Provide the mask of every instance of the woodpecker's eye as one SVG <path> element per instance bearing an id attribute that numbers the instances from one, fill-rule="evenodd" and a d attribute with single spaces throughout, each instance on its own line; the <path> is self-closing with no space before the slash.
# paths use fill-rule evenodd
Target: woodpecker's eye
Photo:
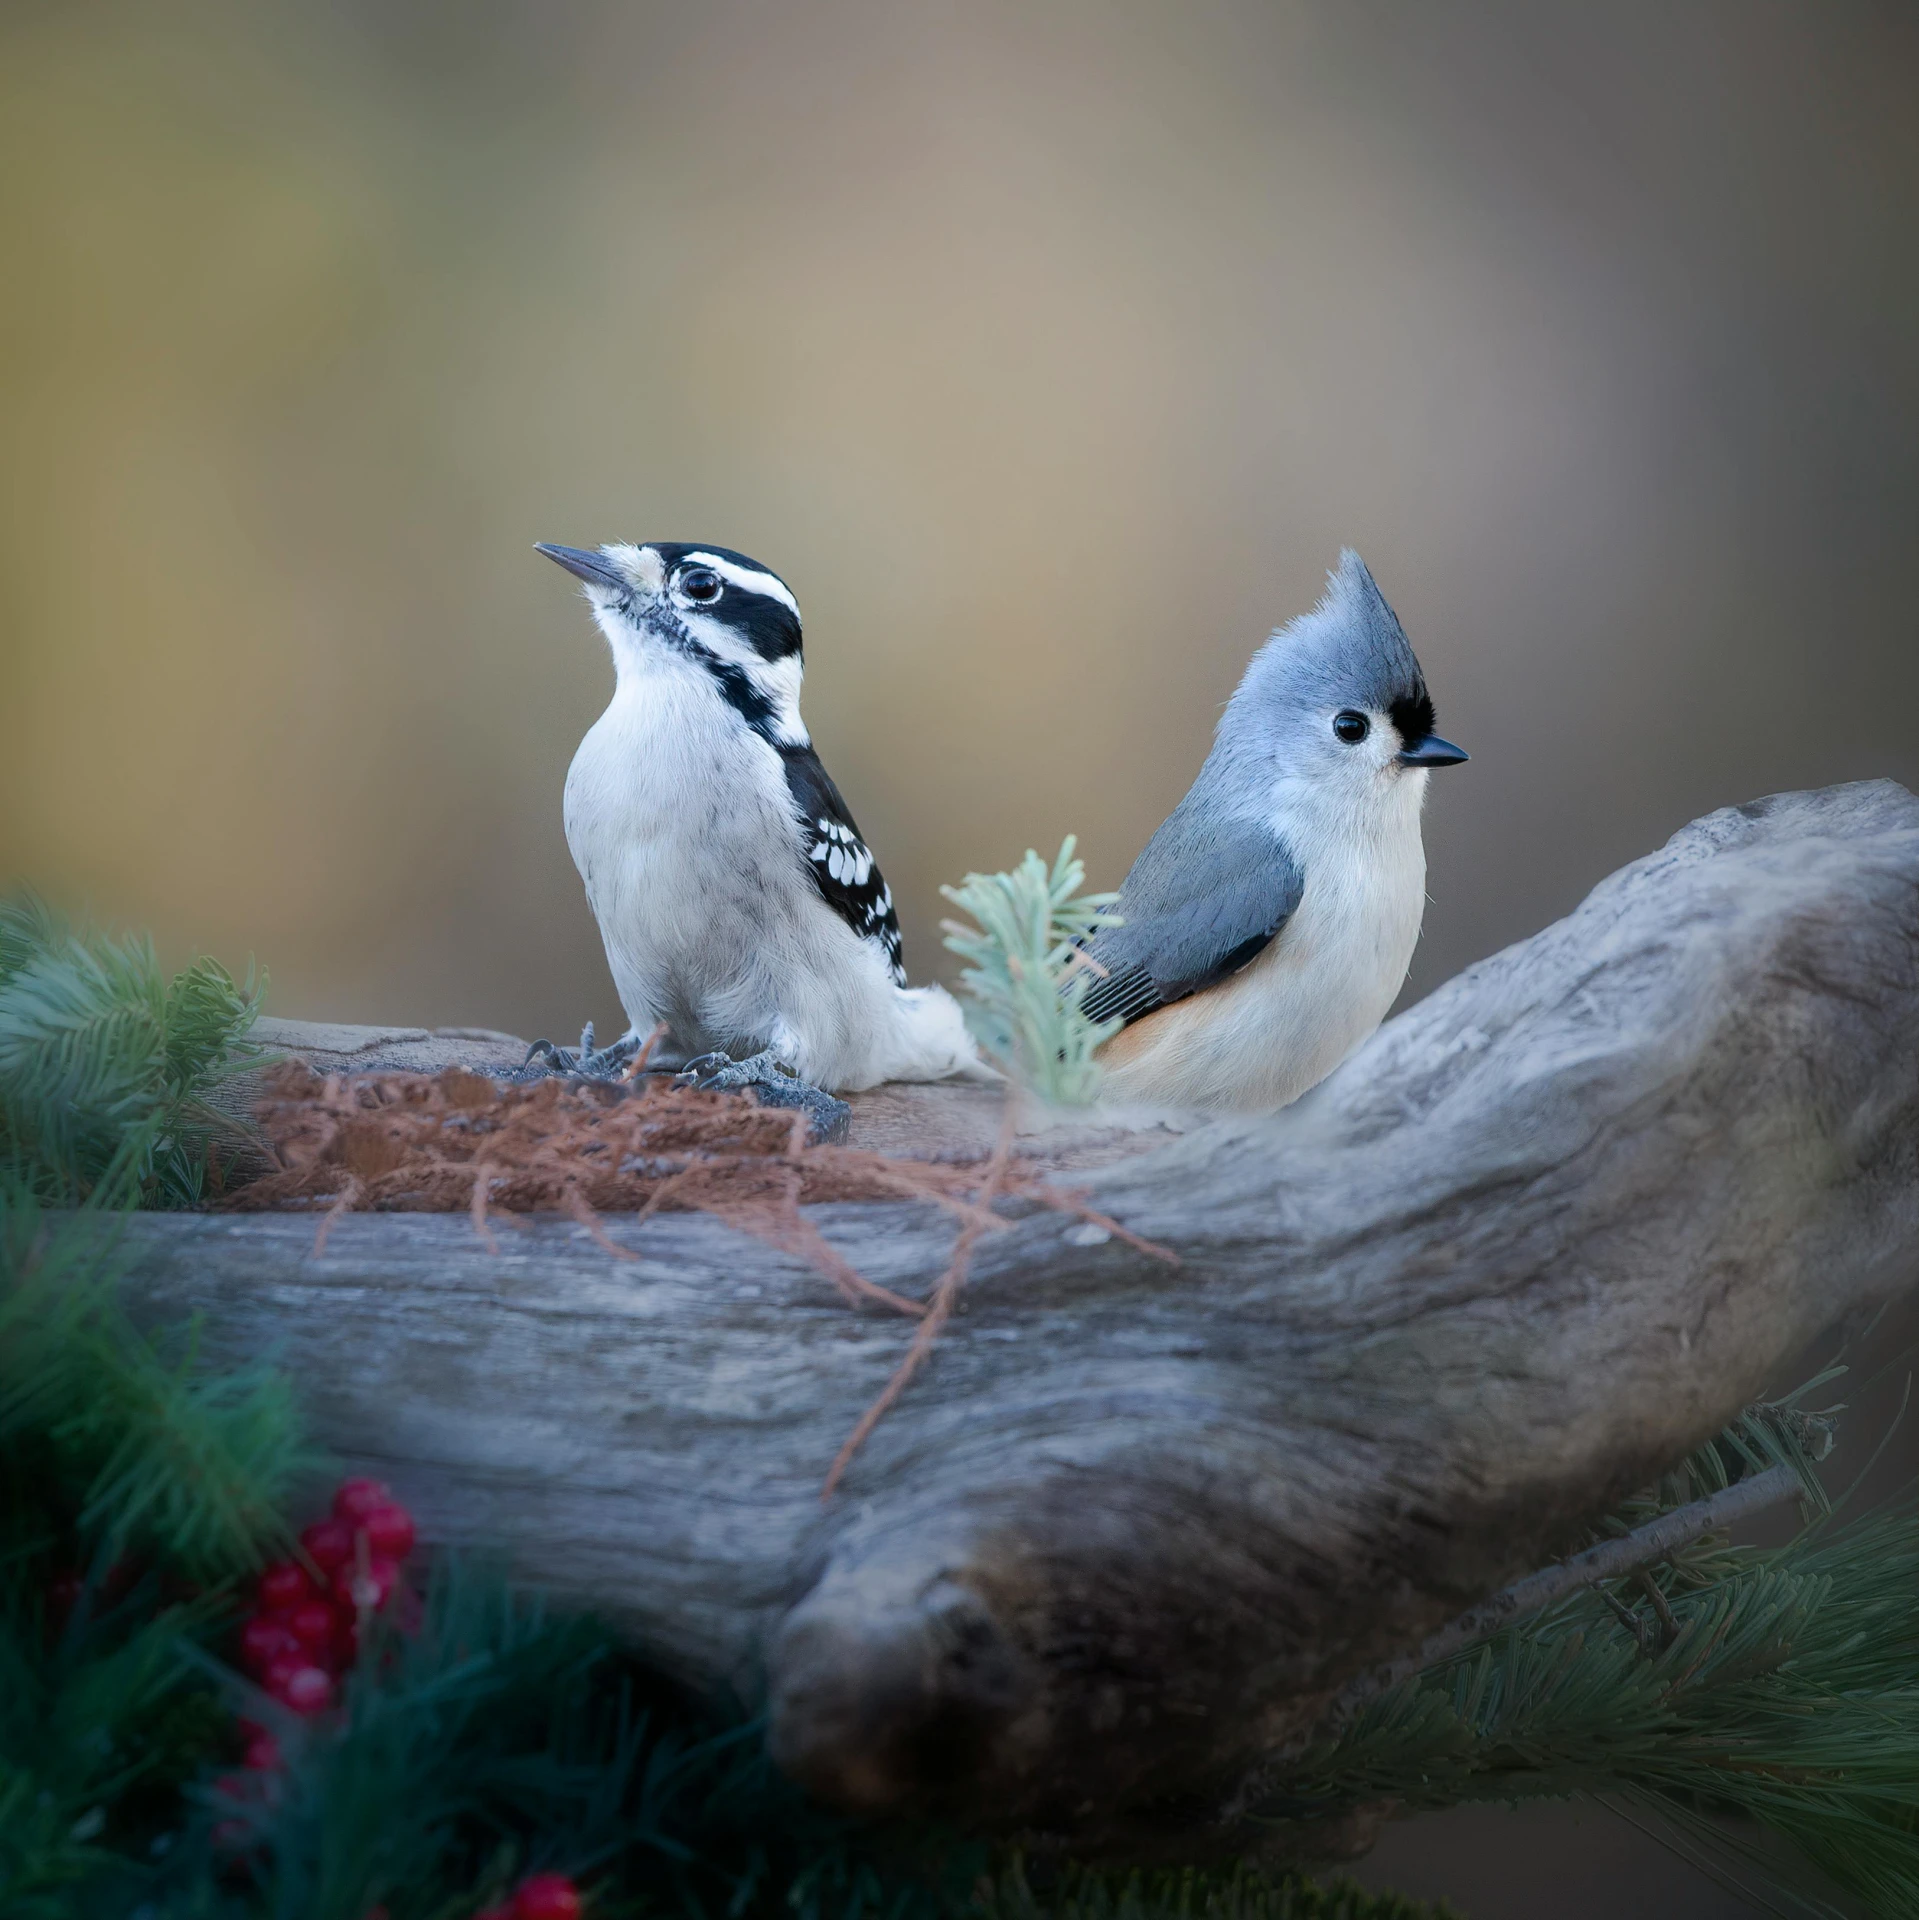
<path id="1" fill-rule="evenodd" d="M 1366 714 L 1353 710 L 1343 710 L 1334 717 L 1332 727 L 1337 738 L 1345 744 L 1356 745 L 1367 737 L 1370 731 L 1370 722 Z"/>
<path id="2" fill-rule="evenodd" d="M 706 567 L 695 566 L 683 569 L 675 578 L 675 589 L 682 597 L 699 604 L 710 604 L 719 598 L 723 590 L 723 581 L 715 571 Z"/>

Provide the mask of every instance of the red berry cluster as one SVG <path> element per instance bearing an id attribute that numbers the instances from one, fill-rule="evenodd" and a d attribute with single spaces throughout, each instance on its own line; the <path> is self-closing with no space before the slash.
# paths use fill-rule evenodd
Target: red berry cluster
<path id="1" fill-rule="evenodd" d="M 579 1920 L 583 1910 L 582 1897 L 571 1879 L 557 1873 L 540 1873 L 524 1880 L 509 1900 L 485 1909 L 474 1916 L 474 1920 Z"/>
<path id="2" fill-rule="evenodd" d="M 415 1542 L 414 1520 L 381 1482 L 355 1477 L 344 1482 L 335 1493 L 330 1516 L 306 1528 L 299 1537 L 305 1558 L 271 1564 L 259 1578 L 257 1608 L 241 1630 L 241 1662 L 275 1700 L 305 1718 L 325 1712 L 334 1702 L 338 1679 L 355 1661 L 361 1633 L 371 1615 L 386 1608 L 400 1584 L 404 1563 Z M 241 1723 L 248 1740 L 245 1765 L 270 1772 L 281 1763 L 276 1741 L 254 1722 Z"/>

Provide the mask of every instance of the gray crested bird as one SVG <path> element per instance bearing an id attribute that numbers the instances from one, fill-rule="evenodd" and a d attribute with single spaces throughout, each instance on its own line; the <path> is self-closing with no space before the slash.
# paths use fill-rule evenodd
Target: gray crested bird
<path id="1" fill-rule="evenodd" d="M 578 1059 L 540 1042 L 561 1066 L 603 1074 L 631 1058 L 659 1023 L 708 1086 L 754 1086 L 778 1104 L 811 1105 L 821 1132 L 846 1110 L 803 1097 L 809 1089 L 859 1090 L 889 1079 L 928 1080 L 980 1070 L 958 1006 L 940 986 L 908 987 L 892 896 L 840 793 L 815 752 L 800 712 L 803 665 L 801 614 L 787 584 L 757 562 L 721 546 L 657 542 L 586 550 L 541 543 L 537 549 L 576 576 L 612 655 L 617 680 L 610 704 L 579 746 L 565 783 L 564 826 L 631 1030 L 617 1046 Z"/>
<path id="2" fill-rule="evenodd" d="M 1218 724 L 1215 743 L 1190 791 L 1153 836 L 1128 873 L 1112 911 L 1121 923 L 1098 929 L 1084 948 L 1095 973 L 1080 1002 L 1092 1018 L 1126 1022 L 1100 1049 L 1104 1097 L 1173 1106 L 1268 1111 L 1292 1101 L 1332 1071 L 1383 1019 L 1408 974 L 1426 899 L 1420 819 L 1430 770 L 1466 761 L 1463 750 L 1436 736 L 1433 702 L 1405 633 L 1356 552 L 1344 551 L 1319 605 L 1274 634 L 1255 656 Z"/>

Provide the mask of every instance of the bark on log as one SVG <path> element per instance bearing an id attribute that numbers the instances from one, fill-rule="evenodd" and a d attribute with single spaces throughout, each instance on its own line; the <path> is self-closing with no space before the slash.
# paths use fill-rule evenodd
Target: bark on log
<path id="1" fill-rule="evenodd" d="M 505 1546 L 549 1587 L 615 1612 L 686 1678 L 764 1694 L 781 1764 L 832 1801 L 1059 1832 L 1090 1848 L 1206 1820 L 1261 1757 L 1309 1728 L 1340 1686 L 1565 1547 L 1584 1522 L 1716 1430 L 1810 1338 L 1912 1281 L 1919 1231 L 1919 800 L 1884 782 L 1774 798 L 1710 816 L 1602 885 L 1567 919 L 1467 972 L 1386 1027 L 1318 1091 L 1277 1117 L 1222 1122 L 1075 1180 L 1128 1229 L 1178 1249 L 1178 1271 L 1044 1212 L 980 1243 L 963 1311 L 826 1507 L 818 1493 L 828 1461 L 903 1352 L 905 1321 L 848 1309 L 815 1271 L 696 1215 L 612 1227 L 641 1263 L 616 1263 L 570 1222 L 544 1221 L 488 1250 L 458 1217 L 349 1216 L 315 1260 L 310 1217 L 144 1217 L 132 1227 L 138 1297 L 154 1312 L 201 1308 L 226 1351 L 281 1350 L 307 1384 L 323 1439 L 402 1484 L 437 1539 Z M 954 1224 L 927 1208 L 822 1208 L 823 1229 L 874 1280 L 922 1292 L 946 1260 Z"/>

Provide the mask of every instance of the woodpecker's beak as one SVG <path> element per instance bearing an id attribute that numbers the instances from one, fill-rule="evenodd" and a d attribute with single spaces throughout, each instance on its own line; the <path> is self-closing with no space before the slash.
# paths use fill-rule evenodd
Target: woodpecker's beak
<path id="1" fill-rule="evenodd" d="M 1408 742 L 1397 757 L 1398 764 L 1407 767 L 1436 768 L 1465 763 L 1470 757 L 1463 749 L 1435 735 L 1429 734 Z"/>
<path id="2" fill-rule="evenodd" d="M 632 592 L 631 585 L 604 555 L 597 552 L 544 542 L 535 544 L 536 550 L 588 583 L 622 595 Z"/>

